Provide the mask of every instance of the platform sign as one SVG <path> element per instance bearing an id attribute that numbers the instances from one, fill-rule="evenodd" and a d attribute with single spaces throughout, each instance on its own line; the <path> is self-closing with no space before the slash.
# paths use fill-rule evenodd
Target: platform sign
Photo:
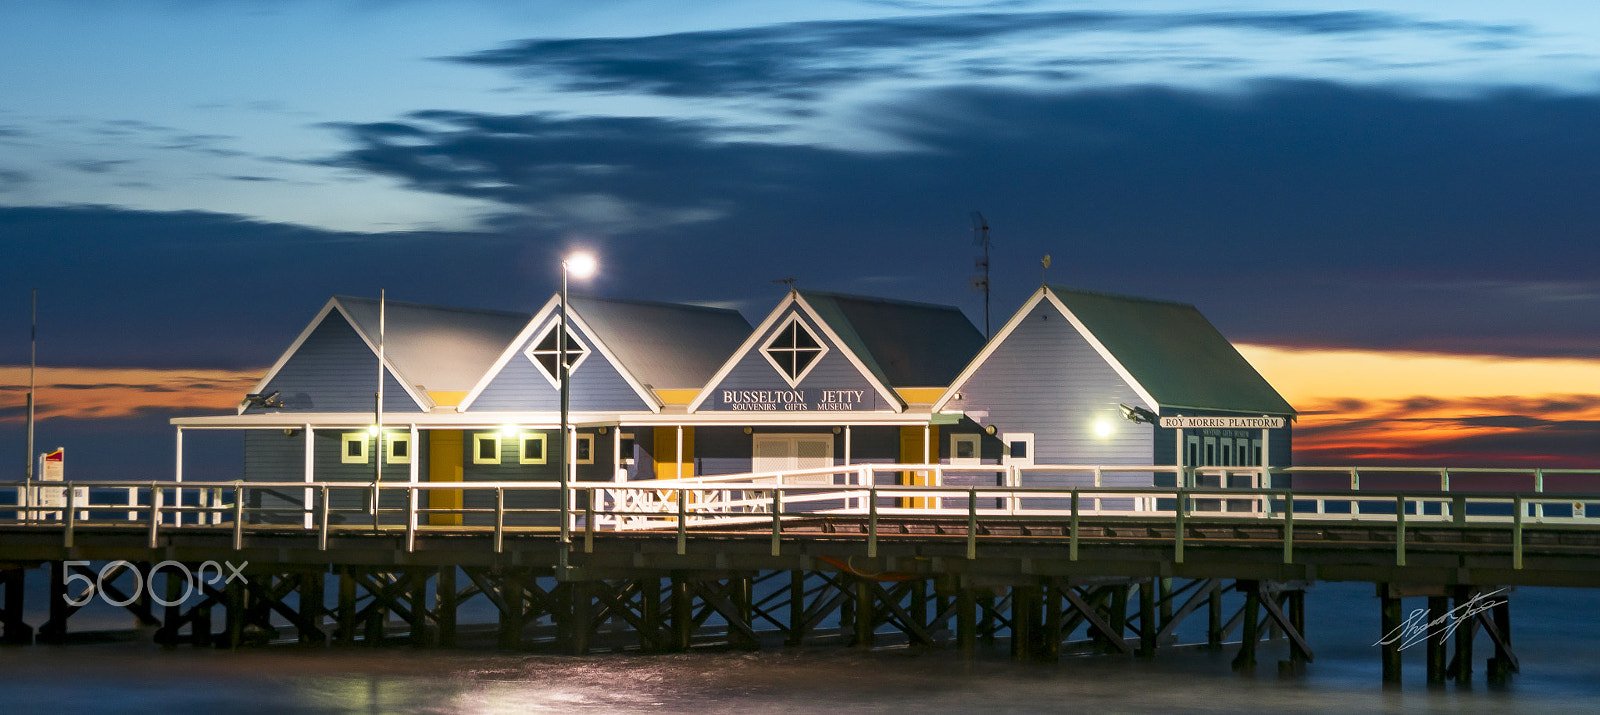
<path id="1" fill-rule="evenodd" d="M 56 450 L 39 455 L 39 482 L 64 482 L 64 448 L 58 447 Z M 36 488 L 34 506 L 48 508 L 62 508 L 66 506 L 66 492 L 65 488 L 40 486 Z M 83 505 L 88 503 L 88 487 L 73 487 L 75 504 Z"/>
<path id="2" fill-rule="evenodd" d="M 1193 416 L 1189 417 L 1181 416 L 1169 417 L 1165 416 L 1160 418 L 1160 427 L 1172 429 L 1204 429 L 1208 428 L 1227 429 L 1278 429 L 1284 426 L 1285 420 L 1281 417 L 1239 417 Z"/>

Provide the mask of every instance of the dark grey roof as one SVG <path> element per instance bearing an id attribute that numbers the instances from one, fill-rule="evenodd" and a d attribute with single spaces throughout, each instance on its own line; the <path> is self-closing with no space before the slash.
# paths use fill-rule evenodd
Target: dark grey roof
<path id="1" fill-rule="evenodd" d="M 1193 305 L 1100 293 L 1050 285 L 1046 287 L 1058 298 L 1130 373 L 1135 380 L 1163 407 L 1294 415 L 1295 411 L 1212 324 Z"/>
<path id="2" fill-rule="evenodd" d="M 492 366 L 530 319 L 529 314 L 428 305 L 388 300 L 384 312 L 384 354 L 405 381 L 426 391 L 470 391 Z M 335 299 L 353 319 L 357 328 L 376 346 L 379 336 L 379 300 L 335 295 Z"/>
<path id="3" fill-rule="evenodd" d="M 960 310 L 952 306 L 900 301 L 798 289 L 799 294 L 884 384 L 890 387 L 944 387 L 951 383 L 984 345 L 984 338 Z"/>
<path id="4" fill-rule="evenodd" d="M 581 296 L 570 296 L 573 311 L 613 353 L 624 368 L 642 383 L 653 389 L 701 389 L 723 363 L 734 353 L 753 329 L 741 314 L 733 310 L 678 304 Z"/>

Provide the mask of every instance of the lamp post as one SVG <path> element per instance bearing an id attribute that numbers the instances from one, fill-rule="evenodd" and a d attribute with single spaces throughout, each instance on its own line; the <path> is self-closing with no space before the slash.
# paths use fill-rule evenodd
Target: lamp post
<path id="1" fill-rule="evenodd" d="M 575 252 L 562 259 L 562 279 L 560 305 L 560 324 L 558 338 L 558 362 L 560 397 L 560 433 L 562 438 L 561 457 L 561 471 L 559 476 L 560 522 L 560 544 L 558 552 L 558 567 L 564 573 L 568 565 L 570 542 L 570 473 L 573 462 L 571 452 L 576 442 L 569 433 L 569 402 L 570 394 L 567 349 L 568 313 L 568 287 L 569 277 L 575 277 L 581 280 L 591 277 L 597 269 L 597 262 L 593 255 L 585 252 Z"/>

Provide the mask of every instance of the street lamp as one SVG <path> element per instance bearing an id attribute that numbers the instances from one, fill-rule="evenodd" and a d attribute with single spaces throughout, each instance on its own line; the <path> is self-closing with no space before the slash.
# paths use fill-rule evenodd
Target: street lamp
<path id="1" fill-rule="evenodd" d="M 568 563 L 570 540 L 570 472 L 572 461 L 571 451 L 575 446 L 575 441 L 569 433 L 569 370 L 567 354 L 568 308 L 568 288 L 569 276 L 581 280 L 589 278 L 596 272 L 598 265 L 594 256 L 586 252 L 575 252 L 564 257 L 562 261 L 561 316 L 558 339 L 558 360 L 560 399 L 560 433 L 562 437 L 561 460 L 561 471 L 559 476 L 560 522 L 560 544 L 558 556 L 560 570 L 564 573 Z"/>

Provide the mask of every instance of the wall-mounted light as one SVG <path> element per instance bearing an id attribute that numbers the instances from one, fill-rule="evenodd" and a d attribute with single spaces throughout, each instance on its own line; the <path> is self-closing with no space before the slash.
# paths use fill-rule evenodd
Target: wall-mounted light
<path id="1" fill-rule="evenodd" d="M 748 426 L 743 428 L 743 432 L 747 435 L 753 434 L 753 428 Z"/>
<path id="2" fill-rule="evenodd" d="M 1100 419 L 1094 422 L 1093 427 L 1093 431 L 1096 437 L 1102 439 L 1108 438 L 1112 435 L 1113 429 L 1112 425 L 1108 420 Z"/>
<path id="3" fill-rule="evenodd" d="M 838 426 L 834 426 L 832 429 L 832 433 L 837 435 L 841 433 L 842 429 Z"/>
<path id="4" fill-rule="evenodd" d="M 994 425 L 990 425 L 985 428 L 986 433 L 992 436 L 997 433 L 997 427 Z"/>
<path id="5" fill-rule="evenodd" d="M 501 427 L 500 432 L 504 437 L 512 437 L 518 434 L 520 428 L 518 425 L 508 424 Z"/>
<path id="6" fill-rule="evenodd" d="M 372 425 L 367 428 L 367 432 L 369 436 L 375 436 L 379 433 L 379 429 L 377 425 Z"/>
<path id="7" fill-rule="evenodd" d="M 1123 417 L 1130 422 L 1155 424 L 1158 420 L 1157 415 L 1149 410 L 1124 403 L 1119 403 L 1118 407 Z"/>
<path id="8" fill-rule="evenodd" d="M 600 426 L 597 430 L 599 434 L 605 434 L 607 430 L 607 426 Z"/>

